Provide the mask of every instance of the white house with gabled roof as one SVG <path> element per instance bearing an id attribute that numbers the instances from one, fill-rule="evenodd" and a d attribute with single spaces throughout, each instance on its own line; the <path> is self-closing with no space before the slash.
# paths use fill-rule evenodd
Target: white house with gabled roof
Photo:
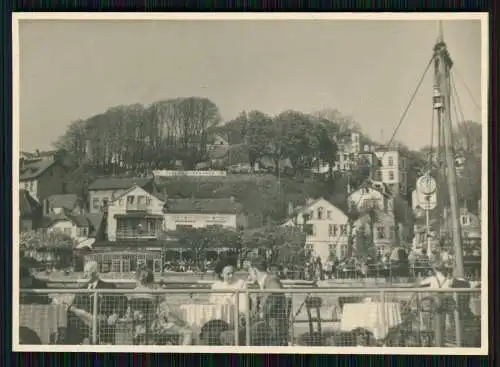
<path id="1" fill-rule="evenodd" d="M 165 230 L 164 211 L 165 201 L 150 193 L 137 185 L 134 186 L 109 202 L 107 206 L 107 233 L 108 241 L 119 241 L 146 240 L 157 239 L 160 234 Z"/>
<path id="2" fill-rule="evenodd" d="M 328 261 L 330 254 L 334 254 L 339 260 L 343 258 L 347 255 L 348 233 L 348 218 L 345 213 L 327 200 L 323 198 L 315 200 L 308 200 L 305 206 L 294 210 L 290 215 L 289 219 L 282 225 L 286 226 L 303 228 L 309 231 L 306 238 L 306 245 L 312 250 L 315 255 L 320 257 L 323 262 Z M 309 226 L 304 227 L 304 223 Z"/>

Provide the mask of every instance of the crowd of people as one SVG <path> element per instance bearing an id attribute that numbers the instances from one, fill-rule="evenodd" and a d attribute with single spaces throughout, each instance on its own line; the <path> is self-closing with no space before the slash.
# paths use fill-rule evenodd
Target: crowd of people
<path id="1" fill-rule="evenodd" d="M 245 262 L 245 272 L 238 268 L 237 258 L 225 257 L 204 264 L 205 269 L 213 269 L 215 280 L 211 287 L 218 293 L 210 293 L 209 304 L 238 306 L 238 314 L 235 318 L 240 331 L 236 337 L 233 325 L 222 319 L 209 320 L 201 329 L 192 329 L 177 309 L 173 308 L 167 294 L 151 292 L 166 285 L 155 282 L 153 270 L 142 264 L 136 271 L 134 292 L 101 294 L 95 304 L 93 300 L 94 293 L 78 293 L 69 299 L 65 298 L 62 304 L 67 308 L 68 324 L 63 343 L 72 345 L 93 343 L 106 344 L 165 345 L 190 345 L 195 342 L 207 345 L 234 345 L 237 339 L 242 346 L 246 344 L 246 328 L 250 328 L 250 345 L 288 345 L 291 303 L 284 293 L 267 293 L 249 297 L 244 291 L 235 296 L 235 290 L 245 291 L 248 287 L 257 287 L 261 289 L 281 289 L 283 279 L 302 279 L 317 280 L 348 277 L 347 273 L 369 277 L 377 266 L 377 276 L 384 276 L 386 271 L 405 273 L 408 277 L 408 269 L 421 269 L 419 286 L 443 288 L 470 287 L 470 283 L 465 279 L 454 279 L 449 266 L 453 259 L 449 252 L 427 254 L 425 250 L 407 253 L 403 250 L 388 256 L 344 259 L 340 260 L 332 259 L 324 264 L 319 258 L 309 257 L 305 265 L 294 267 L 271 263 L 260 257 Z M 116 288 L 116 283 L 104 281 L 100 276 L 98 262 L 90 261 L 85 264 L 84 273 L 87 290 Z M 19 287 L 23 290 L 47 288 L 47 284 L 34 276 L 28 268 L 21 266 Z M 46 294 L 20 292 L 20 304 L 49 304 L 54 301 Z M 24 328 L 21 332 L 21 342 L 35 345 L 33 334 Z M 193 263 L 186 262 L 170 266 L 182 266 L 181 271 L 193 273 L 196 269 Z M 129 341 L 117 340 L 124 336 L 123 325 L 128 325 Z M 97 315 L 97 341 L 91 330 L 95 325 L 95 315 Z"/>
<path id="2" fill-rule="evenodd" d="M 231 325 L 223 320 L 212 320 L 202 327 L 199 335 L 194 335 L 195 331 L 170 306 L 168 296 L 150 293 L 162 285 L 155 283 L 152 270 L 142 266 L 136 273 L 136 286 L 132 294 L 113 293 L 100 295 L 96 310 L 94 310 L 93 293 L 78 293 L 71 300 L 65 299 L 64 303 L 68 313 L 68 326 L 64 343 L 69 344 L 89 344 L 92 340 L 93 315 L 97 314 L 97 344 L 120 344 L 116 339 L 118 325 L 129 321 L 132 344 L 139 345 L 149 344 L 158 345 L 172 344 L 191 345 L 196 337 L 202 344 L 215 345 L 233 345 L 235 338 Z M 244 344 L 245 327 L 251 327 L 252 345 L 287 345 L 288 325 L 286 299 L 283 293 L 267 294 L 248 302 L 246 297 L 240 295 L 239 304 L 239 314 L 236 319 L 242 332 L 239 340 Z M 232 291 L 236 289 L 244 290 L 249 284 L 255 284 L 262 289 L 283 288 L 279 277 L 268 272 L 268 265 L 264 259 L 254 259 L 249 266 L 247 279 L 241 279 L 235 276 L 236 263 L 234 259 L 226 258 L 220 260 L 215 267 L 217 281 L 213 283 L 212 289 Z M 85 264 L 85 277 L 87 281 L 85 287 L 89 290 L 114 289 L 116 284 L 100 279 L 97 262 L 91 261 Z M 23 268 L 20 285 L 23 290 L 46 288 L 46 284 L 38 280 L 27 270 Z M 20 304 L 47 304 L 51 302 L 47 295 L 25 293 L 21 293 Z M 232 304 L 236 302 L 234 292 L 211 294 L 209 302 L 216 304 Z M 245 316 L 248 309 L 251 322 L 247 325 Z M 21 333 L 21 342 L 27 343 L 31 340 L 22 340 L 27 334 Z"/>

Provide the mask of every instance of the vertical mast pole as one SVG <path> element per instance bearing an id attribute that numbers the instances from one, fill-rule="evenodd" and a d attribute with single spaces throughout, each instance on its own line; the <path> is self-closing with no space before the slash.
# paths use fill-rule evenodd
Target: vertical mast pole
<path id="1" fill-rule="evenodd" d="M 464 277 L 462 243 L 457 191 L 456 186 L 456 174 L 453 150 L 452 127 L 450 108 L 451 107 L 450 96 L 450 70 L 453 64 L 442 36 L 442 26 L 440 21 L 440 33 L 438 41 L 434 48 L 435 55 L 438 60 L 439 74 L 439 87 L 443 97 L 442 124 L 442 129 L 444 141 L 445 158 L 446 166 L 446 174 L 450 205 L 452 225 L 452 235 L 455 253 L 455 265 L 454 272 L 456 277 Z"/>

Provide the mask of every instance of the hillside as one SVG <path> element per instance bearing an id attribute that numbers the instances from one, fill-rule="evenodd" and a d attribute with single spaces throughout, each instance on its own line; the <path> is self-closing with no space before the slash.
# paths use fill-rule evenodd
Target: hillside
<path id="1" fill-rule="evenodd" d="M 316 198 L 322 196 L 331 201 L 342 210 L 346 210 L 346 190 L 342 179 L 340 178 L 332 183 L 316 181 L 310 178 L 282 178 L 278 181 L 277 177 L 269 175 L 238 174 L 240 175 L 229 175 L 225 177 L 180 177 L 157 179 L 158 188 L 172 198 L 192 197 L 201 198 L 222 198 L 233 197 L 244 206 L 244 212 L 248 215 L 250 228 L 259 227 L 265 224 L 283 222 L 287 216 L 287 210 L 289 203 L 296 205 L 302 205 L 307 198 Z"/>

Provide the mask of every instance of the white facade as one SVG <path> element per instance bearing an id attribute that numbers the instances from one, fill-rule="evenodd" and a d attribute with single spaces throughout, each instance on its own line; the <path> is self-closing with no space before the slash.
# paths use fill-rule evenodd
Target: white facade
<path id="1" fill-rule="evenodd" d="M 78 241 L 79 242 L 87 239 L 89 234 L 89 227 L 78 227 L 76 223 L 75 223 L 69 219 L 65 220 L 59 220 L 50 225 L 47 229 L 47 233 L 56 232 L 60 232 L 65 234 Z"/>
<path id="2" fill-rule="evenodd" d="M 393 211 L 393 199 L 384 194 L 380 191 L 371 187 L 363 187 L 351 193 L 348 198 L 348 203 L 349 207 L 353 206 L 357 211 L 361 212 L 368 209 L 372 207 L 382 211 Z"/>
<path id="3" fill-rule="evenodd" d="M 109 241 L 115 241 L 119 239 L 156 238 L 159 234 L 165 230 L 165 224 L 163 207 L 165 203 L 140 187 L 136 186 L 109 202 L 107 212 L 107 235 Z"/>
<path id="4" fill-rule="evenodd" d="M 381 165 L 375 177 L 377 179 L 388 185 L 393 194 L 406 193 L 408 185 L 407 179 L 408 167 L 407 159 L 397 150 L 376 150 L 375 154 L 379 160 Z"/>
<path id="5" fill-rule="evenodd" d="M 189 227 L 198 228 L 202 228 L 215 225 L 227 228 L 236 229 L 239 223 L 237 214 L 214 214 L 206 213 L 208 214 L 192 213 L 167 213 L 164 214 L 167 231 L 175 231 L 176 229 Z"/>
<path id="6" fill-rule="evenodd" d="M 375 216 L 376 220 L 373 224 L 373 242 L 378 252 L 383 253 L 389 252 L 395 241 L 396 233 L 394 213 L 394 199 L 388 195 L 384 195 L 381 191 L 372 187 L 363 187 L 351 193 L 348 199 L 348 204 L 350 208 L 354 208 L 359 212 L 361 216 L 354 224 L 353 234 L 362 229 L 369 234 L 372 227 L 370 224 L 370 219 L 367 213 L 373 208 L 377 214 Z M 402 238 L 402 228 L 398 228 L 400 238 Z M 371 184 L 376 186 L 380 184 L 375 182 Z"/>
<path id="7" fill-rule="evenodd" d="M 89 213 L 101 213 L 104 207 L 112 201 L 119 197 L 130 189 L 115 189 L 111 190 L 89 190 Z"/>
<path id="8" fill-rule="evenodd" d="M 348 218 L 346 214 L 328 201 L 322 198 L 311 203 L 305 208 L 284 223 L 285 226 L 298 227 L 304 225 L 304 214 L 308 215 L 307 224 L 312 226 L 312 232 L 306 238 L 306 245 L 310 246 L 315 254 L 320 257 L 323 262 L 327 261 L 331 252 L 338 258 L 343 258 L 347 253 L 348 233 L 349 235 L 348 224 Z"/>

